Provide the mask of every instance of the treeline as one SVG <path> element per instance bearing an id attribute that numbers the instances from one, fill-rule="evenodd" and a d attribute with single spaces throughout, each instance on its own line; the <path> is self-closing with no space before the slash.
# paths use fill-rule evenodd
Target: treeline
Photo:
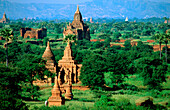
<path id="1" fill-rule="evenodd" d="M 152 36 L 157 33 L 165 33 L 166 30 L 170 28 L 170 25 L 167 23 L 166 25 L 163 21 L 165 20 L 162 18 L 157 18 L 139 19 L 135 18 L 129 22 L 125 22 L 124 20 L 114 19 L 99 19 L 95 20 L 95 23 L 85 22 L 90 28 L 90 33 L 92 34 L 92 38 L 93 38 L 93 34 L 97 36 L 97 38 L 104 39 L 108 37 L 109 37 L 114 41 L 118 39 L 125 39 L 129 38 L 140 39 L 141 36 Z M 14 30 L 14 34 L 17 38 L 20 34 L 19 29 L 23 27 L 38 28 L 47 28 L 48 32 L 48 34 L 53 33 L 58 34 L 62 34 L 65 26 L 66 28 L 70 21 L 68 22 L 64 22 L 46 21 L 40 21 L 30 20 L 26 21 L 18 20 L 17 21 L 13 21 L 13 22 L 7 25 L 3 24 L 0 24 L 0 28 L 7 27 L 9 27 L 13 29 Z"/>
<path id="2" fill-rule="evenodd" d="M 138 42 L 138 46 L 131 46 L 130 41 L 126 41 L 124 45 L 126 47 L 114 46 L 110 47 L 109 43 L 110 41 L 106 39 L 104 42 L 91 42 L 84 40 L 80 41 L 79 40 L 75 46 L 73 43 L 72 47 L 75 59 L 76 60 L 83 65 L 81 69 L 81 72 L 80 79 L 84 85 L 94 88 L 102 88 L 105 83 L 108 87 L 113 87 L 117 85 L 121 85 L 123 83 L 124 79 L 128 75 L 139 74 L 143 79 L 143 84 L 148 86 L 148 89 L 156 89 L 161 90 L 161 83 L 166 81 L 165 78 L 165 74 L 170 70 L 167 70 L 167 66 L 164 55 L 160 61 L 159 56 L 159 52 L 153 52 L 153 47 L 150 46 L 142 43 L 143 42 Z"/>

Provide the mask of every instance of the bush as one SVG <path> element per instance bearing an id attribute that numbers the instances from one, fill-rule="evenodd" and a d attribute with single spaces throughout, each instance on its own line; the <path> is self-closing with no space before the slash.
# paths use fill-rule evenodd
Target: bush
<path id="1" fill-rule="evenodd" d="M 31 110 L 65 110 L 69 109 L 65 106 L 54 106 L 50 107 L 46 106 L 40 106 L 42 107 L 33 106 L 35 107 Z"/>
<path id="2" fill-rule="evenodd" d="M 21 94 L 23 98 L 23 99 L 28 100 L 38 100 L 38 99 L 40 95 L 39 90 L 39 86 L 33 86 L 35 85 L 31 86 L 32 85 L 28 83 L 24 83 L 26 84 L 23 84 L 22 90 L 22 94 Z"/>
<path id="3" fill-rule="evenodd" d="M 135 61 L 136 63 L 137 73 L 140 73 L 144 80 L 144 85 L 148 85 L 148 89 L 154 89 L 161 90 L 161 83 L 166 81 L 165 79 L 165 75 L 167 71 L 167 65 L 163 64 L 161 60 L 159 59 L 152 58 L 148 57 L 143 57 L 145 58 L 140 58 Z"/>
<path id="4" fill-rule="evenodd" d="M 95 107 L 98 109 L 105 109 L 110 105 L 109 101 L 111 101 L 109 97 L 105 95 L 102 95 L 100 99 L 94 104 L 94 108 Z"/>
<path id="5" fill-rule="evenodd" d="M 134 86 L 136 85 L 131 85 L 124 83 L 126 84 L 119 84 L 118 86 L 121 88 L 125 90 L 129 90 L 138 91 L 138 87 Z"/>

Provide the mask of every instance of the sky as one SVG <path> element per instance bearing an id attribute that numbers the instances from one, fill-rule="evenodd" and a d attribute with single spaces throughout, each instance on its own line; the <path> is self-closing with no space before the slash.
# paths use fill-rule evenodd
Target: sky
<path id="1" fill-rule="evenodd" d="M 46 3 L 59 4 L 76 4 L 86 2 L 91 1 L 93 0 L 7 0 L 7 1 L 21 3 Z"/>

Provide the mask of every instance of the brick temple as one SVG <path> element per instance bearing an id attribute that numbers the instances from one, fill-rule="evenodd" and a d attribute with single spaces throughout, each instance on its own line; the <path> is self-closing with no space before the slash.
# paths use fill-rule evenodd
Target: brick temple
<path id="1" fill-rule="evenodd" d="M 28 28 L 21 28 L 20 31 L 20 35 L 24 38 L 29 38 L 42 39 L 47 36 L 47 29 L 45 28 L 38 29 Z"/>
<path id="2" fill-rule="evenodd" d="M 76 35 L 76 39 L 79 40 L 85 39 L 90 40 L 90 32 L 89 28 L 83 21 L 81 13 L 79 10 L 79 6 L 77 6 L 77 9 L 74 15 L 74 21 L 73 19 L 72 23 L 69 24 L 66 29 L 64 28 L 63 34 L 64 38 L 68 35 L 72 34 L 70 35 Z"/>

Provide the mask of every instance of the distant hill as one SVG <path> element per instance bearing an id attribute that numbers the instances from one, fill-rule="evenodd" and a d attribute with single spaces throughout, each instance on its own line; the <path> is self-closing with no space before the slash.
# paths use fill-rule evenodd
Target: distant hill
<path id="1" fill-rule="evenodd" d="M 87 2 L 82 4 L 78 4 L 80 5 L 80 10 L 82 13 L 83 17 L 104 18 L 122 18 L 127 16 L 130 18 L 136 17 L 137 18 L 159 17 L 170 17 L 170 2 L 166 2 L 169 0 L 165 0 L 164 2 L 160 2 L 163 0 L 157 0 L 157 2 L 145 0 L 94 0 L 91 2 Z M 73 19 L 74 14 L 76 10 L 76 5 L 74 4 L 39 4 L 33 3 L 27 4 L 15 3 L 7 2 L 9 1 L 0 0 L 0 19 L 4 12 L 6 12 L 8 17 L 11 19 L 15 19 L 27 17 L 31 18 L 50 19 Z"/>

